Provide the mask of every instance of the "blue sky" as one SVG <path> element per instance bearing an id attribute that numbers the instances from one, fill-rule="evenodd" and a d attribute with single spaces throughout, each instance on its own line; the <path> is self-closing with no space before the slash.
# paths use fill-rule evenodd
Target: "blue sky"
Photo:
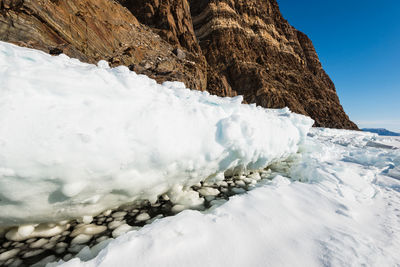
<path id="1" fill-rule="evenodd" d="M 294 27 L 307 34 L 313 42 L 324 68 L 335 84 L 342 105 L 351 119 L 361 127 L 385 128 L 400 132 L 400 0 L 383 0 L 379 1 L 367 0 L 334 0 L 278 0 L 282 14 Z"/>

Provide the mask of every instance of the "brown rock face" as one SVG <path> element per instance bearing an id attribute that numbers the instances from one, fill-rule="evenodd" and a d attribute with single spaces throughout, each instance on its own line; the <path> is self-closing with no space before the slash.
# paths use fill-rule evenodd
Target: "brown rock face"
<path id="1" fill-rule="evenodd" d="M 0 39 L 6 41 L 40 49 L 55 54 L 62 52 L 85 61 L 93 63 L 101 59 L 106 59 L 113 65 L 124 64 L 139 73 L 143 73 L 160 81 L 171 80 L 183 81 L 189 87 L 223 96 L 243 95 L 247 103 L 256 103 L 264 107 L 277 108 L 288 106 L 292 111 L 310 116 L 316 121 L 315 126 L 338 128 L 357 129 L 356 125 L 350 121 L 339 102 L 334 85 L 322 67 L 312 43 L 306 35 L 293 28 L 281 15 L 276 0 L 76 0 L 0 0 Z"/>
<path id="2" fill-rule="evenodd" d="M 208 1 L 190 0 L 191 9 L 195 32 L 208 63 L 208 82 L 207 89 L 214 94 L 232 96 L 237 94 L 244 95 L 245 101 L 249 103 L 256 103 L 261 106 L 279 108 L 288 106 L 292 111 L 310 116 L 314 119 L 316 126 L 339 128 L 357 129 L 356 125 L 350 121 L 339 102 L 334 85 L 328 76 L 323 70 L 312 43 L 306 35 L 296 30 L 281 16 L 278 5 L 275 0 L 212 0 Z"/>
<path id="3" fill-rule="evenodd" d="M 126 9 L 116 2 L 107 0 L 0 0 L 0 40 L 38 49 L 55 54 L 64 53 L 68 55 L 90 63 L 95 63 L 102 59 L 109 61 L 113 65 L 125 65 L 139 73 L 147 75 L 159 81 L 172 80 L 179 80 L 191 87 L 204 90 L 206 86 L 206 78 L 205 65 L 203 61 L 198 62 L 197 56 L 187 51 L 185 59 L 179 58 L 173 53 L 174 46 L 165 41 L 147 27 L 142 24 Z"/>

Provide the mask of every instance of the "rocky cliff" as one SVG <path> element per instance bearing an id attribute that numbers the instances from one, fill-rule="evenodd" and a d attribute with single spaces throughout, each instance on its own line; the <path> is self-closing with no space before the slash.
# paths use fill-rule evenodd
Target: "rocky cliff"
<path id="1" fill-rule="evenodd" d="M 213 94 L 228 96 L 243 95 L 247 103 L 256 103 L 264 107 L 278 108 L 287 106 L 295 112 L 311 116 L 318 126 L 338 128 L 357 129 L 356 125 L 350 121 L 339 102 L 334 85 L 322 67 L 312 43 L 308 37 L 291 26 L 281 15 L 276 0 L 76 0 L 0 0 L 0 39 L 6 41 L 43 50 L 55 54 L 62 53 L 93 63 L 101 59 L 106 59 L 113 65 L 125 64 L 135 71 L 155 78 L 159 81 L 172 80 L 180 80 L 193 89 L 206 90 Z"/>

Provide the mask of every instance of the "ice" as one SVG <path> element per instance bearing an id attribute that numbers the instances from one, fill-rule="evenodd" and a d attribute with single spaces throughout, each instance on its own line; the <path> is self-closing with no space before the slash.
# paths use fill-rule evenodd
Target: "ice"
<path id="1" fill-rule="evenodd" d="M 80 234 L 78 235 L 72 239 L 71 244 L 84 244 L 90 241 L 93 236 L 92 235 Z"/>
<path id="2" fill-rule="evenodd" d="M 52 237 L 61 233 L 69 228 L 69 224 L 58 224 L 54 225 L 50 224 L 41 224 L 36 226 L 35 226 L 33 231 L 29 231 L 29 233 L 24 231 L 20 231 L 20 227 L 15 227 L 8 231 L 5 236 L 8 240 L 17 241 L 21 241 L 26 240 L 37 237 Z"/>
<path id="3" fill-rule="evenodd" d="M 103 232 L 107 230 L 107 227 L 105 226 L 100 226 L 92 224 L 88 224 L 90 225 L 85 225 L 74 230 L 70 235 L 72 238 L 81 234 L 90 235 L 95 235 Z"/>
<path id="4" fill-rule="evenodd" d="M 0 253 L 0 261 L 8 261 L 6 260 L 10 259 L 19 253 L 20 249 L 16 248 L 17 249 L 13 249 L 2 253 Z"/>
<path id="5" fill-rule="evenodd" d="M 149 219 L 150 219 L 150 218 L 149 214 L 145 213 L 142 213 L 136 216 L 136 218 L 137 221 L 145 221 Z"/>
<path id="6" fill-rule="evenodd" d="M 64 261 L 48 265 L 79 266 L 369 266 L 397 266 L 400 261 L 400 148 L 400 139 L 384 137 L 364 132 L 317 128 L 310 129 L 313 120 L 286 110 L 269 110 L 251 105 L 241 105 L 242 98 L 219 98 L 206 93 L 187 90 L 182 83 L 168 82 L 160 85 L 145 76 L 137 75 L 124 67 L 112 68 L 103 60 L 97 66 L 82 63 L 63 55 L 55 57 L 32 50 L 0 42 L 0 125 L 0 210 L 0 234 L 13 241 L 33 240 L 30 244 L 49 246 L 55 243 L 50 239 L 45 245 L 41 238 L 50 238 L 66 231 L 70 227 L 67 221 L 50 224 L 43 221 L 81 218 L 82 223 L 73 234 L 75 246 L 69 252 L 79 253 L 74 259 L 72 254 L 63 255 Z M 91 248 L 84 245 L 97 233 L 102 233 L 106 226 L 91 225 L 91 215 L 102 212 L 110 216 L 114 207 L 135 200 L 148 200 L 153 204 L 159 196 L 172 201 L 175 216 L 150 218 L 149 214 L 141 212 L 136 219 L 150 223 L 139 229 L 129 227 L 122 214 L 114 213 L 115 219 L 107 225 L 115 239 L 95 238 L 101 243 Z M 252 184 L 253 190 L 246 191 L 238 186 L 231 191 L 239 193 L 228 200 L 213 200 L 216 191 L 207 188 L 213 181 L 222 184 L 223 176 L 237 174 L 236 185 Z M 202 206 L 205 199 L 192 189 L 192 185 L 200 186 L 213 208 L 203 211 L 185 210 Z M 19 253 L 18 249 L 0 253 L 1 264 Z M 244 171 L 259 170 L 266 166 L 270 169 L 244 176 Z M 28 257 L 44 251 L 37 248 L 22 255 Z M 59 253 L 65 253 L 65 245 L 59 242 L 56 246 Z M 6 225 L 19 225 L 6 230 Z"/>
<path id="7" fill-rule="evenodd" d="M 392 166 L 392 170 L 398 168 L 399 149 L 369 147 L 367 142 L 376 140 L 376 136 L 354 131 L 319 129 L 312 129 L 310 135 L 305 141 L 302 147 L 302 153 L 286 162 L 276 163 L 276 171 L 264 173 L 273 180 L 265 180 L 253 190 L 241 195 L 235 196 L 223 203 L 215 203 L 216 207 L 204 212 L 186 210 L 175 216 L 163 218 L 137 231 L 127 233 L 112 241 L 93 259 L 85 258 L 85 262 L 77 258 L 65 263 L 59 262 L 63 266 L 129 266 L 133 264 L 140 266 L 397 266 L 400 261 L 400 222 L 399 218 L 400 194 L 400 181 L 390 177 L 390 172 L 385 172 L 386 168 Z"/>
<path id="8" fill-rule="evenodd" d="M 204 187 L 199 190 L 199 193 L 204 196 L 215 196 L 219 194 L 220 192 L 216 189 L 209 187 Z"/>
<path id="9" fill-rule="evenodd" d="M 226 170 L 238 172 L 244 169 L 260 169 L 275 161 L 286 158 L 297 151 L 313 122 L 307 117 L 291 113 L 288 109 L 269 110 L 253 105 L 242 105 L 242 97 L 220 98 L 204 92 L 192 91 L 179 82 L 167 82 L 161 85 L 145 76 L 136 74 L 125 67 L 109 68 L 107 62 L 101 61 L 97 66 L 79 62 L 64 55 L 53 57 L 45 53 L 0 42 L 0 125 L 0 193 L 0 225 L 12 225 L 48 221 L 55 221 L 92 215 L 128 202 L 141 199 L 155 202 L 158 196 L 171 191 L 176 186 L 182 186 L 181 193 L 188 193 L 187 188 L 208 178 L 219 179 Z M 190 196 L 196 206 L 195 196 Z"/>
<path id="10" fill-rule="evenodd" d="M 127 224 L 123 224 L 121 225 L 112 232 L 112 236 L 115 238 L 119 237 L 120 236 L 125 233 L 134 229 L 134 227 L 130 226 Z"/>

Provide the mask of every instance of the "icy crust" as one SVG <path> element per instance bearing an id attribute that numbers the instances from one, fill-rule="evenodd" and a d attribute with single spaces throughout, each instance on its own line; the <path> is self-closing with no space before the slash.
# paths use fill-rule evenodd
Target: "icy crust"
<path id="1" fill-rule="evenodd" d="M 313 122 L 310 118 L 292 113 L 287 109 L 269 110 L 254 106 L 241 104 L 243 97 L 221 98 L 202 92 L 188 90 L 181 82 L 167 82 L 161 85 L 145 76 L 136 74 L 125 67 L 109 68 L 106 62 L 102 61 L 97 66 L 83 63 L 63 55 L 53 57 L 41 52 L 0 42 L 0 126 L 0 226 L 61 220 L 95 214 L 114 206 L 139 199 L 156 200 L 159 195 L 166 193 L 187 206 L 199 205 L 198 196 L 186 189 L 204 179 L 220 179 L 222 173 L 228 170 L 235 172 L 245 169 L 259 169 L 297 152 Z"/>

